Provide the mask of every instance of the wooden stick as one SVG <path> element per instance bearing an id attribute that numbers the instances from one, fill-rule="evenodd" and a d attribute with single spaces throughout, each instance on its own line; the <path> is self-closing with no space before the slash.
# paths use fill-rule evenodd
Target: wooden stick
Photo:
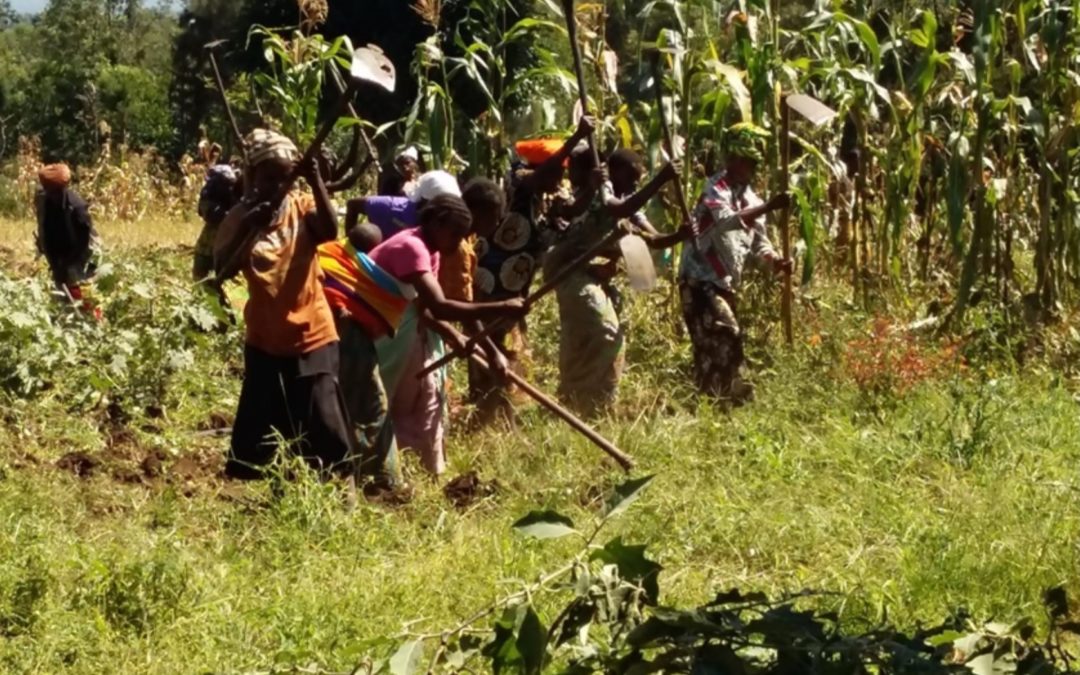
<path id="1" fill-rule="evenodd" d="M 224 105 L 230 124 L 241 150 L 243 156 L 246 164 L 247 156 L 247 151 L 245 139 L 240 129 L 227 96 L 225 85 L 219 68 L 213 46 L 209 50 L 209 57 L 215 77 L 215 81 Z"/>
<path id="2" fill-rule="evenodd" d="M 588 103 L 580 49 L 577 40 L 577 27 L 574 0 L 563 0 L 563 7 L 574 64 L 579 96 L 583 115 L 588 113 Z M 588 145 L 591 151 L 594 167 L 600 167 L 601 165 L 598 151 L 593 133 L 590 133 L 587 140 Z"/>
<path id="3" fill-rule="evenodd" d="M 538 403 L 563 420 L 576 431 L 584 436 L 608 455 L 627 473 L 636 466 L 632 458 L 620 450 L 576 416 L 515 373 L 507 371 L 507 378 Z M 464 342 L 466 337 L 447 323 L 441 321 L 427 322 L 430 327 L 447 341 Z M 473 349 L 468 355 L 471 360 L 484 369 L 491 370 L 490 363 Z"/>
<path id="4" fill-rule="evenodd" d="M 626 234 L 622 229 L 616 228 L 600 241 L 565 266 L 525 299 L 524 304 L 527 311 L 540 300 L 554 290 L 567 278 L 581 267 L 586 264 L 600 252 L 613 244 Z M 507 321 L 503 319 L 497 319 L 490 322 L 478 333 L 473 336 L 467 341 L 465 350 L 452 349 L 449 353 L 423 368 L 417 378 L 421 378 L 446 365 L 458 357 L 468 355 L 480 342 L 489 337 L 502 327 L 507 326 Z"/>
<path id="5" fill-rule="evenodd" d="M 378 152 L 371 140 L 362 126 L 359 126 L 359 131 L 362 140 L 368 153 L 368 159 L 365 164 L 372 162 L 376 163 L 377 171 L 381 171 Z M 330 66 L 331 77 L 339 94 L 344 95 L 348 88 L 342 76 L 336 67 Z M 357 119 L 361 119 L 350 99 L 347 109 L 350 115 Z"/>
<path id="6" fill-rule="evenodd" d="M 781 171 L 780 188 L 783 193 L 788 193 L 790 186 L 790 157 L 791 153 L 790 132 L 790 109 L 785 100 L 781 100 Z M 785 340 L 790 347 L 793 343 L 792 305 L 793 301 L 792 273 L 785 270 L 781 310 Z M 790 227 L 791 205 L 790 203 L 782 210 L 780 219 L 782 242 L 782 253 L 784 260 L 789 260 L 791 255 L 791 236 Z"/>

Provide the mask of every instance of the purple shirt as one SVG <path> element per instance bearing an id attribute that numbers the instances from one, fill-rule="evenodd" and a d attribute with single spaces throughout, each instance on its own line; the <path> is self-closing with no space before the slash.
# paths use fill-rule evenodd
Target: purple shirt
<path id="1" fill-rule="evenodd" d="M 384 241 L 404 229 L 417 226 L 418 212 L 417 204 L 406 197 L 388 196 L 373 196 L 365 199 L 365 212 L 369 222 L 377 226 L 382 234 Z"/>

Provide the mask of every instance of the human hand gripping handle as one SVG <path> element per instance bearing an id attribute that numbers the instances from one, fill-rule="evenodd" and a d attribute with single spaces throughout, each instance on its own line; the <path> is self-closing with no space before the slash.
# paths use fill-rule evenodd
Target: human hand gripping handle
<path id="1" fill-rule="evenodd" d="M 622 227 L 616 227 L 605 237 L 564 267 L 524 300 L 519 298 L 503 301 L 498 311 L 503 313 L 501 318 L 487 322 L 483 329 L 467 341 L 469 350 L 456 350 L 446 354 L 420 371 L 417 377 L 423 377 L 448 363 L 457 357 L 468 356 L 470 350 L 483 340 L 489 337 L 509 320 L 523 317 L 540 300 L 553 291 L 568 277 L 598 254 L 618 241 L 625 233 Z"/>
<path id="2" fill-rule="evenodd" d="M 790 207 L 792 202 L 790 193 L 786 192 L 780 192 L 769 199 L 766 205 L 768 211 L 775 211 L 785 209 Z"/>
<path id="3" fill-rule="evenodd" d="M 594 117 L 588 114 L 584 114 L 580 118 L 576 129 L 573 135 L 575 141 L 587 140 L 596 130 L 596 122 Z"/>

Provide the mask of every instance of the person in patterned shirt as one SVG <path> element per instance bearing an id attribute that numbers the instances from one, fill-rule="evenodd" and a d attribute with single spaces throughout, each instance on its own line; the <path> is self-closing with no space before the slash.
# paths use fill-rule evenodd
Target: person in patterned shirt
<path id="1" fill-rule="evenodd" d="M 521 160 L 512 167 L 508 182 L 507 212 L 493 229 L 478 229 L 475 250 L 478 261 L 473 283 L 474 301 L 479 302 L 497 301 L 527 296 L 544 251 L 551 243 L 549 232 L 556 228 L 547 217 L 548 202 L 561 188 L 565 173 L 565 166 L 573 149 L 593 131 L 595 123 L 591 117 L 583 115 L 574 134 L 566 140 L 544 139 L 519 142 L 515 148 Z M 493 380 L 485 373 L 473 367 L 470 372 L 470 391 L 479 408 L 482 423 L 501 416 L 512 420 L 512 404 L 506 383 Z M 512 369 L 520 372 L 522 355 L 527 351 L 524 320 L 498 331 L 490 337 L 506 356 Z"/>
<path id="2" fill-rule="evenodd" d="M 763 159 L 767 132 L 753 125 L 742 123 L 728 130 L 725 169 L 708 179 L 693 215 L 700 229 L 696 246 L 684 246 L 678 274 L 683 315 L 692 341 L 695 381 L 703 393 L 725 399 L 737 405 L 753 399 L 753 387 L 742 380 L 739 373 L 743 360 L 743 334 L 737 319 L 737 294 L 747 260 L 752 257 L 780 272 L 790 273 L 793 262 L 781 258 L 769 240 L 764 218 L 768 213 L 786 208 L 790 201 L 789 194 L 781 193 L 764 202 L 751 187 L 758 166 Z"/>

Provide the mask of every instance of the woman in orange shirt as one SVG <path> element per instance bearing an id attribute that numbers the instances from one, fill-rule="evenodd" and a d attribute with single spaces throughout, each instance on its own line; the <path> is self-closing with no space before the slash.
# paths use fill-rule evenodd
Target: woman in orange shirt
<path id="1" fill-rule="evenodd" d="M 252 200 L 231 210 L 219 232 L 215 256 L 219 263 L 235 250 L 235 242 L 254 227 L 259 233 L 248 251 L 242 251 L 241 272 L 247 283 L 250 297 L 244 312 L 246 328 L 245 372 L 226 470 L 227 476 L 243 479 L 259 478 L 279 447 L 285 444 L 325 475 L 330 472 L 350 474 L 354 455 L 338 382 L 338 339 L 334 319 L 322 289 L 316 247 L 335 238 L 338 230 L 332 204 L 316 163 L 301 168 L 314 196 L 292 191 L 281 202 L 272 204 L 288 181 L 300 156 L 294 144 L 287 138 L 272 131 L 256 130 L 247 140 Z"/>

